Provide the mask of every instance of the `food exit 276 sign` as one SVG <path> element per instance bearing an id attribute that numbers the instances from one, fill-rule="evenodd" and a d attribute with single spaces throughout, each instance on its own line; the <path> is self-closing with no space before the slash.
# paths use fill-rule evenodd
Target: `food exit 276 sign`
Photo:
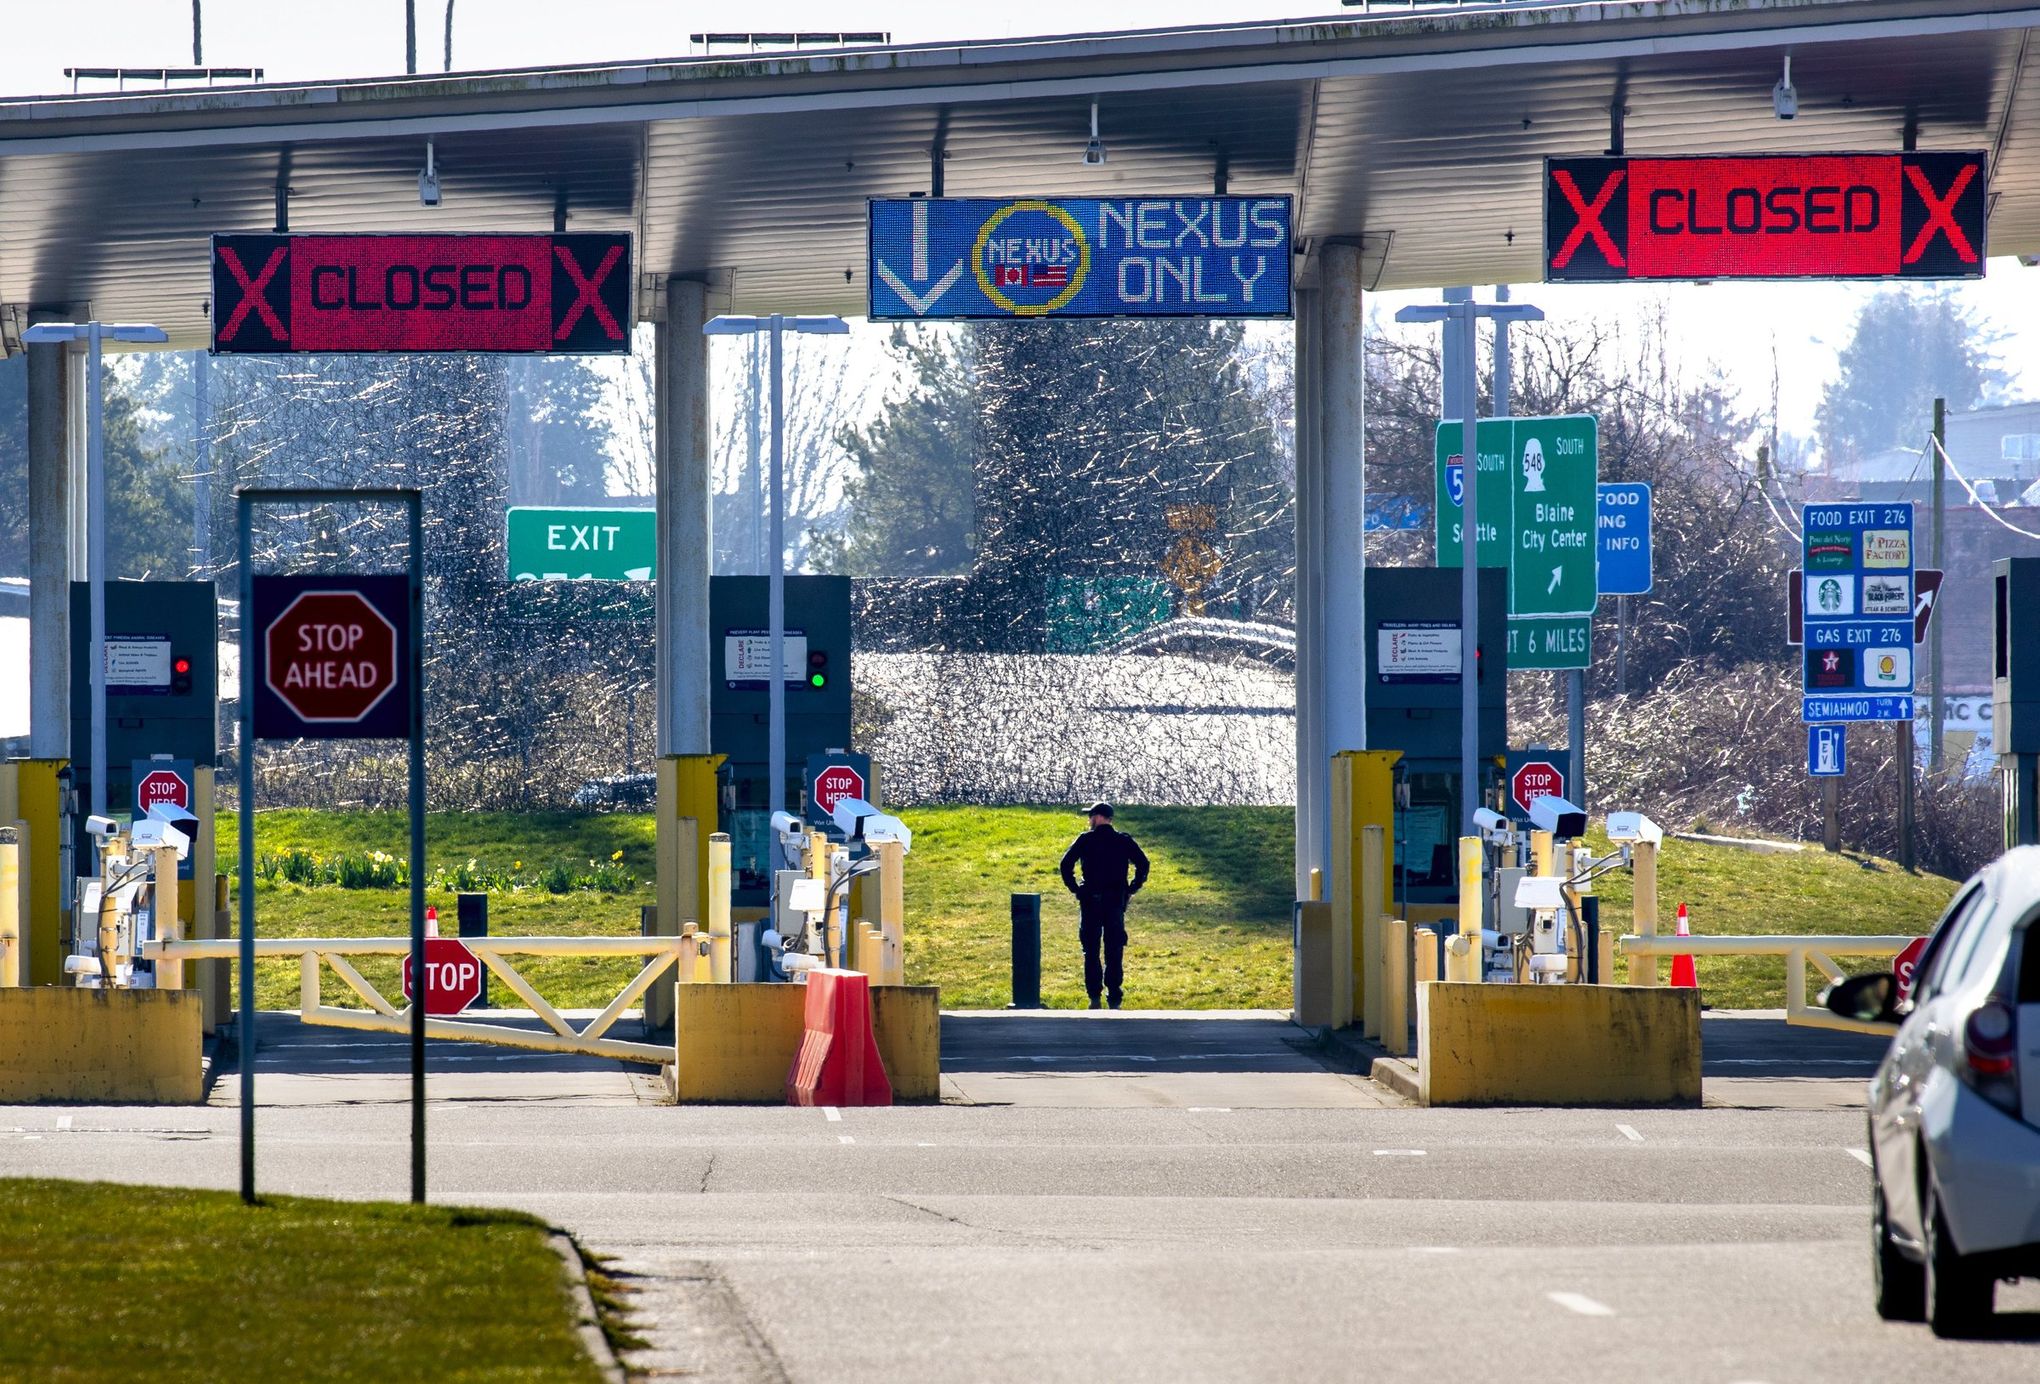
<path id="1" fill-rule="evenodd" d="M 1060 197 L 875 199 L 869 203 L 869 316 L 875 320 L 1179 317 L 1286 318 L 1291 311 L 1292 200 L 1286 196 L 1210 196 L 1097 198 Z"/>
<path id="2" fill-rule="evenodd" d="M 1988 172 L 1983 152 L 1910 152 L 1657 157 L 1551 158 L 1545 166 L 1545 278 L 1553 282 L 1763 278 L 1918 279 L 1981 277 L 1984 271 Z"/>

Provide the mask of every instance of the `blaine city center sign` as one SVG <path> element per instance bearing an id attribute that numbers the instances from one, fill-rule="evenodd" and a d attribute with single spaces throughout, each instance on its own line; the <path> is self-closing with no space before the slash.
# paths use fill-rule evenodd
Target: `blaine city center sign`
<path id="1" fill-rule="evenodd" d="M 1292 200 L 1286 196 L 1213 196 L 1155 198 L 875 199 L 869 203 L 869 316 L 874 320 L 1179 317 L 1284 318 L 1291 314 Z"/>
<path id="2" fill-rule="evenodd" d="M 1591 619 L 1598 596 L 1598 428 L 1593 416 L 1487 419 L 1478 422 L 1478 565 L 1509 569 L 1508 666 L 1512 669 L 1586 668 L 1591 651 Z M 1439 567 L 1460 566 L 1465 483 L 1460 422 L 1439 425 L 1436 443 L 1437 549 Z"/>

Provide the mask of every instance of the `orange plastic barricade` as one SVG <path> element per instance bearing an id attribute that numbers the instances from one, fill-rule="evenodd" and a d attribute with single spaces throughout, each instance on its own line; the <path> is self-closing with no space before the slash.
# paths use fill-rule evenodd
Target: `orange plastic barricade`
<path id="1" fill-rule="evenodd" d="M 815 969 L 808 972 L 803 1039 L 787 1081 L 787 1102 L 803 1106 L 879 1106 L 892 1104 L 892 1091 L 875 1038 L 869 976 L 844 969 Z"/>

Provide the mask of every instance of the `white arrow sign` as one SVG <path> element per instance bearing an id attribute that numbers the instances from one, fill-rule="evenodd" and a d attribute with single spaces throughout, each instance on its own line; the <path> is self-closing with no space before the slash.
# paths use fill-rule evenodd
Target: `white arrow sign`
<path id="1" fill-rule="evenodd" d="M 965 263 L 960 259 L 923 295 L 912 291 L 882 259 L 877 265 L 877 274 L 919 316 L 924 316 L 959 278 Z M 911 207 L 911 278 L 916 283 L 925 283 L 929 276 L 928 253 L 928 206 L 923 202 Z"/>

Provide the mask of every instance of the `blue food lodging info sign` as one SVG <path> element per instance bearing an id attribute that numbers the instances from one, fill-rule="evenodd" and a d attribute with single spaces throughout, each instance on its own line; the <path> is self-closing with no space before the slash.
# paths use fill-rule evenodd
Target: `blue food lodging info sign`
<path id="1" fill-rule="evenodd" d="M 1291 315 L 1292 198 L 1285 196 L 1211 196 L 1186 197 L 873 199 L 869 204 L 868 315 L 874 320 L 1181 317 L 1285 318 Z"/>
<path id="2" fill-rule="evenodd" d="M 1801 507 L 1804 650 L 1802 720 L 1810 723 L 1912 720 L 1915 569 L 1913 505 L 1830 501 Z"/>
<path id="3" fill-rule="evenodd" d="M 1600 596 L 1649 594 L 1653 585 L 1652 524 L 1652 490 L 1650 484 L 1642 482 L 1599 483 L 1598 488 L 1598 586 Z"/>

